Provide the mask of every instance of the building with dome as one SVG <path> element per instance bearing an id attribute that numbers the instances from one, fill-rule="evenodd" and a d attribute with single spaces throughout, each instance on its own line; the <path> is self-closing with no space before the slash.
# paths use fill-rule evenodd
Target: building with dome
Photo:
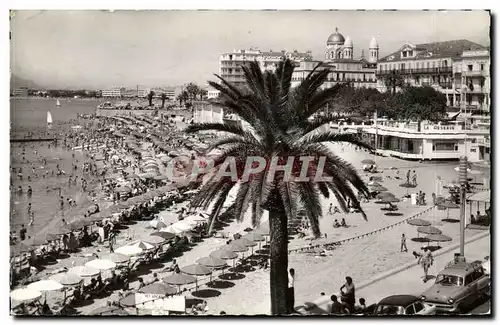
<path id="1" fill-rule="evenodd" d="M 292 86 L 298 86 L 317 65 L 321 63 L 320 69 L 329 69 L 332 71 L 329 75 L 327 81 L 322 87 L 329 88 L 340 82 L 348 82 L 357 88 L 377 88 L 377 83 L 375 74 L 379 55 L 379 45 L 374 37 L 369 44 L 369 50 L 368 57 L 365 57 L 363 51 L 359 57 L 355 58 L 354 47 L 354 42 L 349 36 L 345 37 L 336 28 L 334 33 L 329 36 L 326 43 L 324 61 L 320 61 L 309 59 L 301 60 L 298 67 L 295 70 L 292 76 Z"/>

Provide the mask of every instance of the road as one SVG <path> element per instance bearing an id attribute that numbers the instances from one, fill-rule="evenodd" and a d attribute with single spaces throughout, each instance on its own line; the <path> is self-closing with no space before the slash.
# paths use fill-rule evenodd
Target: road
<path id="1" fill-rule="evenodd" d="M 474 315 L 478 315 L 487 314 L 490 312 L 491 303 L 491 299 L 486 300 L 488 301 L 483 302 L 478 306 L 473 307 L 473 308 L 470 312 L 470 314 Z"/>

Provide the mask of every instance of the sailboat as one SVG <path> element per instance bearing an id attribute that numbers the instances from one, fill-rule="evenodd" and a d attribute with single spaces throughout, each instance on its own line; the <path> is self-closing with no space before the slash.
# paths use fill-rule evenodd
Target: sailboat
<path id="1" fill-rule="evenodd" d="M 52 117 L 50 111 L 47 111 L 47 127 L 50 128 L 52 127 Z"/>
<path id="2" fill-rule="evenodd" d="M 58 99 L 57 98 L 56 106 L 59 106 L 57 107 L 61 106 L 61 105 Z"/>

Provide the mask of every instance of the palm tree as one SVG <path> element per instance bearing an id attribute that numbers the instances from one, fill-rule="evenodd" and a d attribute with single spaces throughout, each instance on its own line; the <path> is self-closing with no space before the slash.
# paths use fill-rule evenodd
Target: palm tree
<path id="1" fill-rule="evenodd" d="M 153 106 L 153 105 L 152 101 L 155 94 L 154 91 L 150 91 L 147 96 L 149 102 L 149 106 Z"/>
<path id="2" fill-rule="evenodd" d="M 164 93 L 162 93 L 161 96 L 161 102 L 162 100 L 161 108 L 164 108 L 165 102 L 167 98 L 166 94 Z"/>
<path id="3" fill-rule="evenodd" d="M 201 187 L 200 191 L 192 206 L 207 208 L 213 203 L 209 226 L 211 232 L 228 193 L 233 187 L 238 186 L 234 210 L 236 219 L 241 221 L 246 211 L 250 208 L 253 227 L 258 226 L 264 209 L 269 210 L 270 234 L 270 275 L 271 311 L 273 315 L 285 314 L 288 310 L 286 295 L 288 284 L 288 240 L 287 221 L 296 215 L 297 201 L 306 208 L 314 236 L 320 236 L 319 220 L 322 215 L 320 196 L 329 197 L 330 191 L 336 197 L 341 208 L 347 211 L 347 199 L 360 206 L 354 189 L 367 196 L 369 191 L 353 166 L 331 152 L 323 142 L 345 142 L 371 149 L 352 135 L 334 133 L 329 131 L 319 133 L 318 128 L 331 121 L 333 117 L 319 116 L 312 121 L 308 120 L 336 95 L 340 86 L 322 90 L 320 88 L 327 78 L 329 70 L 318 70 L 319 64 L 297 88 L 291 89 L 291 78 L 295 66 L 289 59 L 280 62 L 275 72 L 261 72 L 258 63 L 252 62 L 242 67 L 246 81 L 246 87 L 239 88 L 216 75 L 222 83 L 208 82 L 212 87 L 220 91 L 220 98 L 213 104 L 237 115 L 249 126 L 216 123 L 194 124 L 187 128 L 188 133 L 208 130 L 226 132 L 228 136 L 214 143 L 206 150 L 217 148 L 222 151 L 214 160 L 214 169 L 227 170 L 227 162 L 236 161 L 237 177 L 213 177 Z M 284 171 L 279 171 L 270 180 L 270 159 L 277 159 L 282 163 L 291 157 L 314 157 L 306 174 L 312 180 L 301 182 L 284 179 Z M 253 157 L 264 157 L 266 167 L 262 172 L 245 179 L 242 173 L 247 159 Z M 313 181 L 321 157 L 325 157 L 323 175 L 332 178 L 317 182 Z M 301 169 L 296 158 L 292 172 L 293 176 L 299 176 Z"/>

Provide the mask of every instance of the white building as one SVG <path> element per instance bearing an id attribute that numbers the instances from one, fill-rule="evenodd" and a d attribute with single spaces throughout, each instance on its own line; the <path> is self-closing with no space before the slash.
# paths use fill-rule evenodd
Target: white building
<path id="1" fill-rule="evenodd" d="M 146 98 L 150 92 L 152 90 L 149 88 L 138 88 L 137 92 L 137 96 L 140 98 Z"/>
<path id="2" fill-rule="evenodd" d="M 215 106 L 209 103 L 202 102 L 198 102 L 194 104 L 194 114 L 193 118 L 195 123 L 223 123 L 223 112 L 222 108 Z"/>
<path id="3" fill-rule="evenodd" d="M 365 141 L 374 147 L 377 143 L 377 152 L 383 154 L 405 159 L 418 160 L 457 160 L 466 153 L 470 162 L 490 161 L 490 126 L 486 123 L 481 123 L 481 119 L 477 119 L 469 130 L 465 131 L 463 123 L 459 122 L 445 124 L 441 123 L 436 124 L 428 122 L 422 122 L 419 132 L 417 122 L 407 122 L 389 121 L 379 118 L 376 126 L 372 124 L 350 124 L 344 123 L 331 125 L 332 129 L 342 132 L 357 134 Z"/>
<path id="4" fill-rule="evenodd" d="M 377 67 L 378 89 L 383 92 L 387 90 L 384 80 L 391 74 L 397 74 L 403 76 L 405 84 L 413 86 L 430 86 L 446 95 L 448 106 L 461 107 L 467 103 L 467 110 L 476 109 L 489 110 L 491 102 L 490 89 L 490 57 L 489 50 L 483 46 L 466 40 L 453 40 L 449 41 L 420 44 L 405 43 L 396 51 L 380 59 Z"/>
<path id="5" fill-rule="evenodd" d="M 102 97 L 113 98 L 120 98 L 122 97 L 122 93 L 124 93 L 126 89 L 123 87 L 113 87 L 109 89 L 105 89 L 101 91 L 101 95 Z"/>
<path id="6" fill-rule="evenodd" d="M 262 70 L 271 69 L 276 68 L 277 63 L 281 61 L 284 58 L 288 58 L 298 63 L 304 59 L 312 59 L 312 54 L 310 50 L 305 53 L 301 53 L 296 50 L 292 52 L 288 52 L 284 50 L 277 52 L 270 50 L 267 52 L 263 52 L 256 48 L 236 50 L 232 52 L 221 54 L 219 59 L 220 63 L 220 76 L 229 82 L 236 84 L 241 84 L 245 82 L 244 72 L 241 66 L 246 63 L 254 60 L 258 62 Z"/>
<path id="7" fill-rule="evenodd" d="M 219 97 L 220 93 L 220 91 L 209 87 L 207 90 L 207 98 L 210 99 L 214 99 Z"/>

